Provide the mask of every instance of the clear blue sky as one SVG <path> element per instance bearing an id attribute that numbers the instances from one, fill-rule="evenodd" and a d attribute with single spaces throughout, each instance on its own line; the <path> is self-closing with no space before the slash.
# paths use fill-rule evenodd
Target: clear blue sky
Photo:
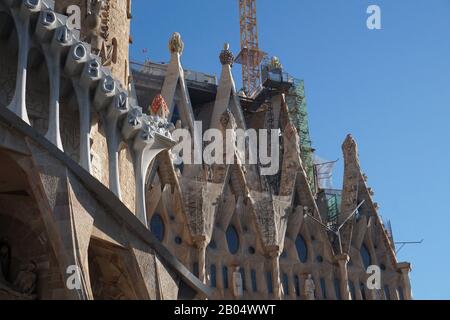
<path id="1" fill-rule="evenodd" d="M 305 81 L 313 143 L 318 155 L 327 159 L 340 159 L 334 177 L 336 188 L 342 184 L 342 165 L 341 144 L 347 133 L 352 133 L 359 145 L 361 164 L 368 177 L 382 216 L 391 220 L 396 241 L 425 240 L 423 244 L 403 248 L 399 254 L 399 261 L 411 261 L 414 269 L 410 275 L 415 299 L 450 299 L 450 170 L 450 89 L 450 0 L 257 0 L 260 47 L 271 54 L 279 56 L 286 70 Z M 180 32 L 186 45 L 182 61 L 185 68 L 216 74 L 220 73 L 219 53 L 226 40 L 236 54 L 239 50 L 238 0 L 133 0 L 133 7 L 131 59 L 139 61 L 149 58 L 154 61 L 168 61 L 167 41 L 172 31 Z M 371 4 L 380 5 L 382 12 L 382 30 L 372 32 L 366 28 L 366 9 Z M 237 65 L 233 68 L 236 79 L 240 87 L 240 69 Z"/>

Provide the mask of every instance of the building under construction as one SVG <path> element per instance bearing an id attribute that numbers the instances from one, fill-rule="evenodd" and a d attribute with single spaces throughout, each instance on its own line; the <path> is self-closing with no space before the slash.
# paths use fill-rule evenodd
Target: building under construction
<path id="1" fill-rule="evenodd" d="M 411 299 L 410 263 L 397 261 L 391 230 L 383 223 L 359 160 L 357 144 L 349 134 L 343 142 L 344 169 L 343 186 L 337 190 L 323 181 L 326 174 L 315 156 L 309 130 L 304 82 L 287 73 L 277 58 L 269 58 L 260 51 L 254 36 L 256 25 L 256 1 L 240 0 L 241 32 L 253 29 L 244 39 L 236 60 L 228 45 L 214 57 L 221 72 L 220 78 L 182 68 L 183 40 L 178 32 L 170 37 L 166 64 L 129 62 L 131 1 L 38 0 L 0 1 L 0 215 L 0 299 L 213 299 L 372 300 Z M 233 150 L 236 164 L 175 164 L 172 149 L 177 144 L 172 135 L 174 128 L 184 128 L 193 134 L 194 121 L 202 121 L 203 131 L 212 128 L 222 131 L 253 128 L 279 130 L 279 172 L 270 176 L 261 175 L 262 164 L 246 164 L 239 150 Z M 79 6 L 83 16 L 80 30 L 70 29 L 64 14 L 71 3 Z M 237 90 L 232 71 L 236 61 L 244 65 L 244 90 Z M 379 267 L 382 281 L 375 288 L 367 285 L 369 265 Z"/>

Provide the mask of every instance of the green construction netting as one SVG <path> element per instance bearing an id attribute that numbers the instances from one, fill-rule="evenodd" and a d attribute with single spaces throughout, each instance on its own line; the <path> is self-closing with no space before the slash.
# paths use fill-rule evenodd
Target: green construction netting
<path id="1" fill-rule="evenodd" d="M 316 191 L 316 186 L 314 169 L 313 152 L 310 135 L 306 99 L 304 85 L 304 81 L 296 79 L 293 85 L 286 96 L 287 103 L 289 110 L 290 119 L 299 131 L 300 139 L 300 148 L 302 161 L 307 174 L 310 187 L 314 194 Z"/>

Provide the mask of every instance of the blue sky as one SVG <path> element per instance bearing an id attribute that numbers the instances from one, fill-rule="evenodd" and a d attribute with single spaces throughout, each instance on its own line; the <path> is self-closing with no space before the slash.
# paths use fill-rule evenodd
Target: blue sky
<path id="1" fill-rule="evenodd" d="M 352 134 L 359 144 L 360 160 L 380 207 L 380 214 L 392 222 L 394 236 L 397 241 L 411 241 L 424 239 L 424 244 L 404 247 L 399 254 L 399 261 L 411 261 L 414 269 L 410 275 L 415 299 L 450 299 L 450 195 L 450 173 L 447 167 L 450 163 L 450 17 L 450 0 L 279 0 L 257 0 L 260 47 L 266 52 L 279 56 L 287 72 L 305 80 L 312 139 L 318 155 L 327 159 L 340 159 L 334 176 L 335 186 L 340 187 L 342 180 L 342 163 L 341 144 L 348 133 Z M 146 57 L 156 61 L 168 61 L 167 40 L 173 31 L 181 32 L 185 45 L 182 61 L 185 68 L 220 75 L 219 53 L 226 41 L 236 54 L 239 50 L 239 25 L 237 0 L 151 0 L 134 0 L 133 7 L 131 59 L 142 62 Z M 382 30 L 368 30 L 366 26 L 366 8 L 372 4 L 379 5 L 382 13 Z M 240 87 L 240 68 L 236 65 L 233 72 Z"/>

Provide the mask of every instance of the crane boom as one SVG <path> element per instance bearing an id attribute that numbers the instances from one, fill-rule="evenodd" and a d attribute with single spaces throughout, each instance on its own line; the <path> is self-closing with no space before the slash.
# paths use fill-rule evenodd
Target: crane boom
<path id="1" fill-rule="evenodd" d="M 243 87 L 249 97 L 258 89 L 261 83 L 261 74 L 260 67 L 261 61 L 265 55 L 259 48 L 256 8 L 256 0 L 238 0 L 239 4 L 240 26 L 240 39 L 241 51 L 236 59 L 236 62 L 242 64 L 242 75 Z"/>

